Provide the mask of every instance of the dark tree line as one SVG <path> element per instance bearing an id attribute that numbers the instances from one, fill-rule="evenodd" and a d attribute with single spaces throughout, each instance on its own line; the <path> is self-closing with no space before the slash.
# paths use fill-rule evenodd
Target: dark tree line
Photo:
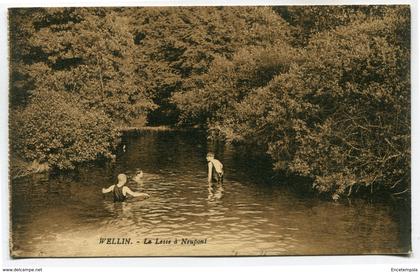
<path id="1" fill-rule="evenodd" d="M 72 168 L 78 163 L 112 156 L 119 128 L 145 119 L 150 125 L 161 124 L 207 128 L 209 136 L 236 143 L 252 144 L 271 156 L 276 171 L 310 177 L 316 190 L 334 195 L 352 194 L 362 186 L 374 191 L 384 189 L 394 193 L 407 193 L 410 182 L 410 11 L 408 6 L 294 6 L 288 7 L 78 8 L 14 9 L 9 11 L 11 70 L 10 79 L 11 153 L 27 161 L 35 160 L 62 169 Z"/>

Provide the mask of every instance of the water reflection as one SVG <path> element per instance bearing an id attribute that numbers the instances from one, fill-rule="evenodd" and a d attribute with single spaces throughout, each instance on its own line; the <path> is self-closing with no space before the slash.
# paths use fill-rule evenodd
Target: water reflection
<path id="1" fill-rule="evenodd" d="M 351 203 L 331 203 L 314 198 L 300 197 L 278 184 L 268 182 L 264 177 L 264 169 L 270 167 L 260 161 L 250 164 L 248 156 L 244 160 L 233 147 L 228 146 L 217 148 L 208 145 L 203 135 L 166 132 L 125 138 L 126 152 L 120 155 L 115 165 L 98 165 L 84 168 L 72 175 L 64 174 L 52 176 L 35 176 L 14 181 L 12 185 L 12 207 L 13 251 L 20 256 L 87 256 L 194 255 L 243 255 L 256 254 L 267 255 L 387 253 L 400 252 L 408 249 L 408 244 L 401 239 L 405 230 L 389 205 L 358 200 Z M 114 203 L 111 196 L 102 196 L 100 189 L 115 183 L 118 173 L 125 173 L 129 177 L 127 185 L 133 190 L 148 193 L 151 197 L 145 200 L 130 198 L 124 203 Z M 147 238 L 208 238 L 208 244 L 193 247 L 177 246 L 155 247 L 136 242 Z M 216 151 L 216 156 L 224 163 L 225 179 L 223 184 L 208 184 L 207 179 L 207 164 L 205 156 L 209 148 Z M 132 237 L 134 244 L 126 246 L 101 246 L 97 243 L 100 237 Z M 140 182 L 132 179 L 139 168 L 145 172 Z"/>
<path id="2" fill-rule="evenodd" d="M 223 185 L 223 181 L 211 181 L 209 182 L 208 183 L 208 200 L 211 201 L 220 199 L 223 197 L 224 189 Z"/>

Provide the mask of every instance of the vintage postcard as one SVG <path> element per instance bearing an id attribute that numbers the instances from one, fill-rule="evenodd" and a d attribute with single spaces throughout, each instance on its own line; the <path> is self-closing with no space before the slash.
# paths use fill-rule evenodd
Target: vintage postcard
<path id="1" fill-rule="evenodd" d="M 9 8 L 9 128 L 10 256 L 14 258 L 41 257 L 170 256 L 245 256 L 411 254 L 410 39 L 410 5 L 305 6 L 133 7 Z"/>

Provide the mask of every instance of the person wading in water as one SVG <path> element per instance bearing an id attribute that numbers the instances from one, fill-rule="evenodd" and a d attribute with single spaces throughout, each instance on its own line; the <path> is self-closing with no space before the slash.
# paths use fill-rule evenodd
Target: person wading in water
<path id="1" fill-rule="evenodd" d="M 224 176 L 223 168 L 223 164 L 218 160 L 214 158 L 214 154 L 210 152 L 209 152 L 206 157 L 208 164 L 208 188 L 209 194 L 208 199 L 212 199 L 213 197 L 219 199 L 223 196 L 224 189 L 223 188 L 223 174 Z"/>
<path id="2" fill-rule="evenodd" d="M 145 199 L 150 197 L 148 194 L 144 193 L 137 192 L 133 192 L 129 187 L 125 185 L 127 181 L 127 176 L 124 174 L 119 174 L 117 178 L 118 178 L 118 183 L 110 186 L 111 187 L 106 188 L 102 188 L 102 193 L 107 193 L 112 192 L 113 196 L 114 202 L 122 202 L 126 200 L 128 194 L 134 197 L 141 197 L 145 198 Z"/>

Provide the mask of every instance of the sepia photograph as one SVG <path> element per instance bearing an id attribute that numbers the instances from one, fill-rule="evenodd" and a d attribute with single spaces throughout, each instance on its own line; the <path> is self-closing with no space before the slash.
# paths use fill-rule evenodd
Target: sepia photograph
<path id="1" fill-rule="evenodd" d="M 216 256 L 410 255 L 412 251 L 411 182 L 411 14 L 410 5 L 279 5 L 275 6 L 213 6 L 29 7 L 8 9 L 9 89 L 9 253 L 11 258 L 81 257 Z"/>

